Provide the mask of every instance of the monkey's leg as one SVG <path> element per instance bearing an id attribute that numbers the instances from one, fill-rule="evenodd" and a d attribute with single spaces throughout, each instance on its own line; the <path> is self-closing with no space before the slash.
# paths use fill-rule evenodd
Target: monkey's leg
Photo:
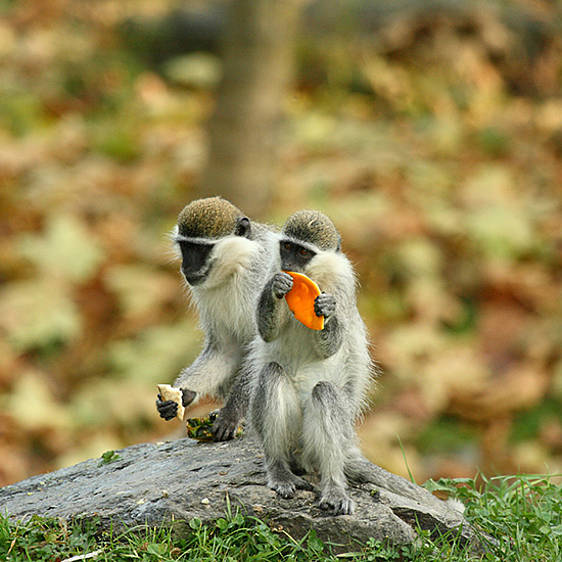
<path id="1" fill-rule="evenodd" d="M 312 490 L 311 484 L 291 472 L 289 462 L 291 449 L 296 440 L 301 424 L 301 416 L 298 398 L 292 385 L 286 376 L 281 366 L 276 363 L 269 363 L 260 372 L 251 406 L 252 425 L 258 434 L 264 450 L 266 468 L 268 480 L 268 486 L 276 491 L 282 497 L 289 498 L 293 496 L 296 489 Z"/>
<path id="2" fill-rule="evenodd" d="M 355 438 L 353 433 L 349 411 L 344 396 L 330 383 L 322 381 L 314 386 L 310 398 L 307 402 L 303 414 L 303 449 L 308 463 L 320 469 L 321 487 L 320 507 L 333 510 L 335 514 L 351 514 L 354 509 L 354 503 L 347 493 L 347 484 L 344 472 L 345 461 L 348 449 L 354 446 Z"/>

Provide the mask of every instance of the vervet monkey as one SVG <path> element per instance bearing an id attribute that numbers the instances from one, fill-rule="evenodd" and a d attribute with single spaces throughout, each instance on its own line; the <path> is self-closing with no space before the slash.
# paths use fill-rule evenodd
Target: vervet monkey
<path id="1" fill-rule="evenodd" d="M 258 304 L 257 315 L 259 337 L 254 340 L 249 358 L 252 369 L 251 421 L 264 449 L 268 484 L 283 497 L 292 497 L 296 489 L 311 489 L 311 485 L 291 469 L 301 466 L 307 471 L 318 470 L 320 477 L 320 506 L 337 514 L 351 514 L 355 506 L 347 492 L 346 465 L 357 479 L 362 460 L 354 429 L 354 423 L 362 411 L 372 371 L 365 326 L 357 310 L 355 293 L 356 281 L 352 266 L 341 250 L 341 237 L 330 219 L 318 211 L 299 211 L 291 216 L 284 225 L 279 244 L 281 270 L 303 273 L 317 283 L 322 292 L 314 302 L 315 315 L 325 317 L 324 329 L 318 331 L 309 329 L 294 318 L 284 298 L 293 286 L 293 278 L 283 271 L 276 272 L 265 285 Z"/>
<path id="2" fill-rule="evenodd" d="M 182 210 L 172 234 L 174 243 L 182 259 L 181 270 L 199 314 L 200 325 L 205 335 L 204 349 L 193 363 L 182 371 L 175 381 L 173 386 L 182 389 L 184 407 L 193 404 L 203 395 L 223 399 L 225 403 L 213 425 L 215 440 L 224 440 L 232 438 L 247 407 L 249 397 L 241 376 L 248 345 L 257 334 L 255 311 L 261 290 L 272 269 L 273 262 L 277 261 L 276 235 L 265 225 L 253 222 L 231 203 L 219 197 L 212 197 L 193 201 Z M 159 395 L 156 404 L 160 416 L 167 420 L 175 418 L 178 404 Z"/>

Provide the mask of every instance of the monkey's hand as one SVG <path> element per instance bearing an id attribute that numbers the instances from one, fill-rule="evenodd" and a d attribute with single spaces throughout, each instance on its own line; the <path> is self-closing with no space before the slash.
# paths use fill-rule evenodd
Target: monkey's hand
<path id="1" fill-rule="evenodd" d="M 172 400 L 163 400 L 161 394 L 158 394 L 156 405 L 160 417 L 168 421 L 177 416 L 178 404 Z M 185 408 L 196 398 L 196 392 L 186 389 L 181 389 L 182 395 L 182 403 Z"/>
<path id="2" fill-rule="evenodd" d="M 317 296 L 314 302 L 314 311 L 317 316 L 323 316 L 327 319 L 335 313 L 336 307 L 336 301 L 334 296 L 326 293 L 322 293 Z"/>
<path id="3" fill-rule="evenodd" d="M 272 280 L 272 291 L 275 296 L 279 299 L 283 298 L 293 287 L 293 278 L 288 274 L 284 272 L 276 273 Z"/>
<path id="4" fill-rule="evenodd" d="M 229 412 L 227 408 L 222 408 L 220 411 L 216 412 L 216 418 L 212 427 L 213 436 L 215 441 L 224 441 L 233 439 L 238 429 L 240 421 L 238 417 Z"/>

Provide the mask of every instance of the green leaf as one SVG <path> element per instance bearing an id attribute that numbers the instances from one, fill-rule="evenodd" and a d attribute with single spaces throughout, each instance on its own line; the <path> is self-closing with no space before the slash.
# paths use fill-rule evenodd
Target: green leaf
<path id="1" fill-rule="evenodd" d="M 147 553 L 150 554 L 160 557 L 164 556 L 166 553 L 168 548 L 166 544 L 160 543 L 150 543 L 147 547 Z"/>
<path id="2" fill-rule="evenodd" d="M 423 238 L 414 238 L 406 241 L 399 245 L 397 251 L 397 257 L 402 268 L 412 276 L 417 277 L 421 275 L 434 276 L 438 275 L 442 264 L 442 257 L 439 248 L 434 244 Z"/>
<path id="3" fill-rule="evenodd" d="M 120 455 L 113 450 L 110 450 L 105 452 L 101 455 L 101 459 L 99 465 L 100 466 L 101 466 L 120 460 Z"/>
<path id="4" fill-rule="evenodd" d="M 534 232 L 528 216 L 522 209 L 492 206 L 475 210 L 466 216 L 466 224 L 468 233 L 484 254 L 492 257 L 509 258 L 517 257 L 532 248 L 534 241 Z"/>
<path id="5" fill-rule="evenodd" d="M 222 73 L 221 62 L 216 56 L 208 53 L 197 52 L 191 54 L 175 57 L 165 64 L 164 71 L 167 78 L 176 83 L 185 86 L 193 86 L 205 89 L 212 88 L 219 82 Z"/>
<path id="6" fill-rule="evenodd" d="M 174 276 L 159 272 L 154 269 L 144 265 L 116 265 L 109 269 L 105 277 L 108 286 L 117 294 L 121 306 L 128 317 L 132 317 L 144 314 L 162 305 L 167 299 L 171 299 L 178 293 L 180 286 L 179 276 Z"/>
<path id="7" fill-rule="evenodd" d="M 152 419 L 155 414 L 154 401 L 156 397 L 156 388 L 141 381 L 105 379 L 96 379 L 83 385 L 72 397 L 68 408 L 71 413 L 71 425 L 75 428 L 90 429 L 117 425 L 121 427 L 138 429 L 143 420 Z"/>
<path id="8" fill-rule="evenodd" d="M 200 347 L 200 336 L 192 320 L 173 325 L 153 327 L 144 331 L 138 339 L 119 341 L 111 345 L 108 352 L 108 357 L 113 366 L 127 378 L 156 384 L 169 380 L 177 375 L 178 371 L 194 359 Z"/>
<path id="9" fill-rule="evenodd" d="M 71 420 L 68 412 L 62 404 L 56 401 L 47 382 L 48 375 L 35 371 L 26 371 L 19 374 L 16 383 L 4 408 L 22 428 L 29 430 L 52 428 L 68 428 Z"/>
<path id="10" fill-rule="evenodd" d="M 0 295 L 0 327 L 6 331 L 9 340 L 16 349 L 23 350 L 71 341 L 81 333 L 81 317 L 74 303 L 65 289 L 53 280 L 46 279 L 11 283 Z"/>
<path id="11" fill-rule="evenodd" d="M 68 215 L 54 215 L 48 220 L 45 233 L 40 235 L 25 235 L 20 238 L 19 245 L 21 253 L 39 269 L 41 273 L 50 277 L 61 278 L 74 282 L 81 282 L 87 280 L 93 275 L 104 258 L 104 254 L 99 244 L 90 232 L 83 226 L 81 222 Z"/>
<path id="12" fill-rule="evenodd" d="M 315 531 L 311 529 L 308 539 L 307 544 L 308 548 L 312 550 L 317 553 L 321 553 L 324 548 L 324 544 L 317 536 Z"/>

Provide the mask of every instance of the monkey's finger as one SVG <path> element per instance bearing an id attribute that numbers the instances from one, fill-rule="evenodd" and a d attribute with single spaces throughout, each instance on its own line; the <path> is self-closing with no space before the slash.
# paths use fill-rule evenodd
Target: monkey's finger
<path id="1" fill-rule="evenodd" d="M 303 478 L 297 477 L 296 478 L 294 482 L 297 489 L 312 491 L 314 490 L 314 486 L 309 482 Z"/>
<path id="2" fill-rule="evenodd" d="M 315 302 L 321 303 L 322 305 L 327 306 L 335 306 L 336 301 L 334 296 L 326 293 L 322 293 L 316 297 Z"/>
<path id="3" fill-rule="evenodd" d="M 177 415 L 173 412 L 167 411 L 159 411 L 159 413 L 160 417 L 167 421 L 168 421 L 175 418 L 176 416 Z"/>
<path id="4" fill-rule="evenodd" d="M 274 282 L 274 286 L 277 287 L 281 287 L 288 286 L 290 283 L 291 277 L 284 273 L 280 273 L 275 277 Z"/>
<path id="5" fill-rule="evenodd" d="M 316 302 L 314 304 L 314 311 L 317 317 L 318 316 L 330 316 L 329 312 L 325 306 L 322 303 Z"/>
<path id="6" fill-rule="evenodd" d="M 331 495 L 321 497 L 319 502 L 319 506 L 321 509 L 333 511 L 334 515 L 347 514 L 353 513 L 355 505 L 354 501 L 346 495 Z"/>
<path id="7" fill-rule="evenodd" d="M 226 423 L 219 423 L 215 422 L 212 429 L 213 435 L 215 441 L 225 441 L 233 439 L 236 428 L 234 425 Z"/>
<path id="8" fill-rule="evenodd" d="M 166 408 L 172 406 L 176 407 L 177 409 L 177 404 L 175 401 L 171 400 L 163 400 L 159 398 L 159 399 L 156 400 L 156 404 L 158 409 Z"/>
<path id="9" fill-rule="evenodd" d="M 334 514 L 339 515 L 348 515 L 353 513 L 355 505 L 353 501 L 348 498 L 343 499 L 334 506 Z"/>
<path id="10" fill-rule="evenodd" d="M 281 286 L 280 286 L 275 289 L 275 293 L 278 298 L 281 298 L 291 291 L 293 285 L 289 286 L 283 285 Z"/>
<path id="11" fill-rule="evenodd" d="M 166 401 L 156 400 L 156 406 L 160 416 L 166 420 L 170 420 L 174 418 L 177 414 L 178 404 L 172 401 Z"/>
<path id="12" fill-rule="evenodd" d="M 321 317 L 319 316 L 324 316 L 322 309 L 318 302 L 315 301 L 314 306 L 314 311 L 316 315 L 316 316 Z"/>
<path id="13" fill-rule="evenodd" d="M 316 297 L 314 304 L 314 311 L 317 316 L 331 316 L 335 311 L 336 305 L 335 298 L 331 295 L 323 293 Z"/>
<path id="14" fill-rule="evenodd" d="M 341 503 L 337 505 L 333 505 L 330 503 L 325 502 L 318 505 L 320 508 L 327 511 L 332 511 L 334 515 L 345 515 L 353 513 L 353 507 L 350 505 Z"/>
<path id="15" fill-rule="evenodd" d="M 289 289 L 292 288 L 293 284 L 293 279 L 289 274 L 284 272 L 281 272 L 276 274 L 275 279 L 274 281 L 276 286 L 285 288 L 288 287 Z"/>
<path id="16" fill-rule="evenodd" d="M 296 487 L 293 482 L 286 482 L 274 482 L 269 486 L 278 493 L 282 497 L 288 499 L 294 497 Z"/>

